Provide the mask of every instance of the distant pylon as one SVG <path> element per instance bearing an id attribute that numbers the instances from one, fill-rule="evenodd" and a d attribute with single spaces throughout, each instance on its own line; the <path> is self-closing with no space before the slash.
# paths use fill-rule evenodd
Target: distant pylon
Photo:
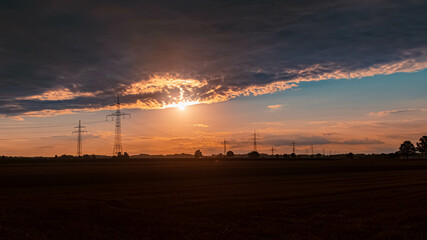
<path id="1" fill-rule="evenodd" d="M 254 137 L 253 141 L 254 139 L 253 147 L 253 151 L 256 152 L 257 150 L 256 134 L 256 131 L 254 131 Z"/>
<path id="2" fill-rule="evenodd" d="M 79 125 L 75 127 L 74 128 L 78 129 L 72 132 L 74 133 L 77 133 L 77 156 L 82 156 L 82 133 L 87 132 L 86 130 L 81 130 L 86 128 L 85 127 L 81 125 L 81 120 L 79 120 Z"/>
<path id="3" fill-rule="evenodd" d="M 108 115 L 107 114 L 106 119 L 107 121 L 110 116 L 112 120 L 115 120 L 115 134 L 114 143 L 113 154 L 114 156 L 122 154 L 123 150 L 122 144 L 121 129 L 121 117 L 130 116 L 130 114 L 122 113 L 121 112 L 120 102 L 119 95 L 117 95 L 116 112 Z"/>
<path id="4" fill-rule="evenodd" d="M 292 151 L 295 155 L 295 143 L 293 140 L 292 145 Z"/>
<path id="5" fill-rule="evenodd" d="M 226 143 L 227 145 L 226 139 L 224 139 L 224 156 L 226 156 Z"/>
<path id="6" fill-rule="evenodd" d="M 314 147 L 312 143 L 311 148 L 311 154 L 313 157 L 314 153 Z"/>

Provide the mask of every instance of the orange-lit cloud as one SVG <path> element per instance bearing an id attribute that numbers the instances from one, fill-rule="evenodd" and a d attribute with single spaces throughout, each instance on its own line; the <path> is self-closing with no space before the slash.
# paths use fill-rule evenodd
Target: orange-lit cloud
<path id="1" fill-rule="evenodd" d="M 295 78 L 284 81 L 275 81 L 265 84 L 250 85 L 245 87 L 235 86 L 228 84 L 222 85 L 220 81 L 213 84 L 207 79 L 190 79 L 168 74 L 160 75 L 154 75 L 148 79 L 121 86 L 122 108 L 147 109 L 181 108 L 198 104 L 209 104 L 227 101 L 240 96 L 271 94 L 280 91 L 296 88 L 300 82 L 317 81 L 329 79 L 356 78 L 400 72 L 411 72 L 427 68 L 427 61 L 409 59 L 398 62 L 374 65 L 370 68 L 351 71 L 345 70 L 330 71 L 330 66 L 317 64 L 298 70 L 285 70 L 286 74 L 294 75 Z M 111 98 L 111 94 L 100 91 L 91 92 L 73 91 L 67 88 L 60 88 L 46 91 L 42 94 L 16 98 L 16 102 L 2 104 L 1 109 L 17 114 L 4 114 L 0 116 L 36 117 L 72 113 L 80 111 L 96 111 L 105 109 L 111 105 L 111 100 L 106 104 L 107 96 Z M 60 104 L 54 108 L 48 108 L 43 105 L 37 105 L 40 110 L 26 109 L 27 101 L 49 101 Z M 77 101 L 81 98 L 92 99 L 89 107 L 71 104 L 74 108 L 67 105 L 67 101 Z M 399 112 L 399 110 L 371 113 L 372 116 L 383 116 Z M 267 106 L 271 111 L 281 109 L 281 104 Z M 34 108 L 36 103 L 32 103 L 30 108 Z"/>
<path id="2" fill-rule="evenodd" d="M 267 106 L 268 109 L 272 111 L 276 111 L 281 109 L 282 107 L 282 105 L 281 104 L 277 104 L 275 105 L 271 105 Z"/>
<path id="3" fill-rule="evenodd" d="M 290 81 L 295 83 L 311 81 L 318 81 L 330 79 L 348 79 L 368 77 L 378 75 L 389 75 L 395 73 L 404 72 L 406 73 L 419 71 L 427 68 L 427 61 L 423 60 L 411 59 L 406 59 L 406 60 L 383 64 L 376 64 L 370 67 L 362 69 L 356 70 L 350 70 L 340 69 L 333 71 L 329 70 L 334 68 L 329 65 L 316 64 L 301 70 L 286 70 L 286 73 L 290 73 L 300 76 Z M 419 51 L 427 52 L 424 48 Z"/>
<path id="4" fill-rule="evenodd" d="M 390 110 L 375 112 L 371 112 L 370 115 L 373 116 L 382 117 L 387 116 L 393 114 L 398 114 L 409 113 L 425 111 L 427 110 L 423 108 L 414 109 L 416 108 L 412 108 L 410 109 L 398 109 Z"/>
<path id="5" fill-rule="evenodd" d="M 144 95 L 149 94 L 165 96 L 160 99 L 154 97 L 146 99 L 137 99 L 135 103 L 124 104 L 123 106 L 127 108 L 154 109 L 159 109 L 179 107 L 183 105 L 188 106 L 198 104 L 211 104 L 226 101 L 239 96 L 243 96 L 254 95 L 254 96 L 272 93 L 292 88 L 296 86 L 296 84 L 285 82 L 274 82 L 269 84 L 257 86 L 251 86 L 243 88 L 229 86 L 224 88 L 222 85 L 210 85 L 206 79 L 199 80 L 195 79 L 184 79 L 173 77 L 169 75 L 161 76 L 157 75 L 146 81 L 142 81 L 134 83 L 127 87 L 125 89 L 122 93 L 124 95 Z"/>
<path id="6" fill-rule="evenodd" d="M 191 126 L 203 128 L 207 128 L 210 126 L 205 124 L 199 123 L 195 123 L 197 124 L 191 124 Z"/>
<path id="7" fill-rule="evenodd" d="M 31 100 L 50 101 L 54 101 L 67 100 L 74 99 L 80 97 L 93 97 L 102 92 L 98 91 L 93 93 L 91 92 L 74 92 L 67 88 L 60 88 L 58 89 L 50 90 L 43 93 L 39 95 L 35 95 L 24 97 L 19 97 L 15 99 L 20 100 Z"/>
<path id="8" fill-rule="evenodd" d="M 31 111 L 23 113 L 19 115 L 12 115 L 12 116 L 1 114 L 0 115 L 1 118 L 6 118 L 13 119 L 19 121 L 23 121 L 25 117 L 26 118 L 31 117 L 49 117 L 54 116 L 65 115 L 76 114 L 84 112 L 90 112 L 104 110 L 108 110 L 107 106 L 104 108 L 91 108 L 75 109 L 71 109 L 53 110 L 49 109 L 38 111 Z"/>

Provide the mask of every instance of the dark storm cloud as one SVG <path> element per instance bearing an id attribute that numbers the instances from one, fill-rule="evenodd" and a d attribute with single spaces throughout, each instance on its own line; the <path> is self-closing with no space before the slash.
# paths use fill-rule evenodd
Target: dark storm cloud
<path id="1" fill-rule="evenodd" d="M 123 93 L 130 84 L 150 79 L 154 75 L 169 74 L 184 79 L 206 80 L 206 84 L 185 91 L 194 100 L 204 100 L 226 95 L 230 91 L 238 93 L 254 86 L 261 87 L 274 82 L 314 78 L 325 75 L 333 77 L 341 76 L 337 72 L 349 73 L 366 70 L 378 65 L 397 63 L 410 59 L 412 63 L 426 62 L 427 46 L 427 3 L 423 1 L 349 1 L 155 1 L 26 1 L 13 0 L 0 2 L 0 24 L 2 31 L 0 39 L 0 114 L 17 115 L 30 111 L 93 108 L 109 105 L 114 94 Z M 96 98 L 76 95 L 73 99 L 42 101 L 24 98 L 64 87 L 72 92 L 95 93 Z M 169 103 L 169 94 L 179 94 L 178 87 L 150 93 L 129 94 L 122 99 L 126 103 L 134 103 L 138 100 Z"/>

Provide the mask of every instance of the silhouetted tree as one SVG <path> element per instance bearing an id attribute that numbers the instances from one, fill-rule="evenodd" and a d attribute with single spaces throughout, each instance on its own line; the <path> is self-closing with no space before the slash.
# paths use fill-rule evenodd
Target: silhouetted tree
<path id="1" fill-rule="evenodd" d="M 249 158 L 259 158 L 259 153 L 257 151 L 253 151 L 248 154 Z"/>
<path id="2" fill-rule="evenodd" d="M 123 158 L 125 159 L 129 159 L 129 154 L 126 152 L 124 152 Z"/>
<path id="3" fill-rule="evenodd" d="M 287 154 L 283 154 L 283 158 L 285 159 L 289 159 L 289 155 Z"/>
<path id="4" fill-rule="evenodd" d="M 194 156 L 196 158 L 202 158 L 203 156 L 201 151 L 200 150 L 196 150 Z"/>
<path id="5" fill-rule="evenodd" d="M 234 152 L 230 151 L 229 150 L 226 154 L 226 156 L 230 158 L 234 157 Z"/>
<path id="6" fill-rule="evenodd" d="M 415 154 L 415 148 L 413 144 L 409 141 L 404 141 L 401 145 L 399 149 L 400 154 L 404 156 L 408 159 L 409 156 Z"/>
<path id="7" fill-rule="evenodd" d="M 293 153 L 290 155 L 292 159 L 295 159 L 296 158 L 296 154 L 294 153 Z"/>
<path id="8" fill-rule="evenodd" d="M 427 136 L 422 136 L 424 137 L 421 137 L 417 143 L 417 150 L 421 153 L 425 155 L 427 154 Z"/>
<path id="9" fill-rule="evenodd" d="M 354 159 L 354 154 L 351 152 L 347 154 L 346 157 L 346 158 L 351 160 Z"/>

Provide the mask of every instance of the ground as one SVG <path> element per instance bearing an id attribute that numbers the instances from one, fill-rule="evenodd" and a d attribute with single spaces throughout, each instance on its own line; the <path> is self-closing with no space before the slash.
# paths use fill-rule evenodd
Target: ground
<path id="1" fill-rule="evenodd" d="M 60 163 L 46 162 L 0 163 L 0 239 L 427 239 L 427 161 L 367 160 L 313 161 L 263 161 L 191 160 L 148 160 L 120 162 L 64 162 Z"/>

